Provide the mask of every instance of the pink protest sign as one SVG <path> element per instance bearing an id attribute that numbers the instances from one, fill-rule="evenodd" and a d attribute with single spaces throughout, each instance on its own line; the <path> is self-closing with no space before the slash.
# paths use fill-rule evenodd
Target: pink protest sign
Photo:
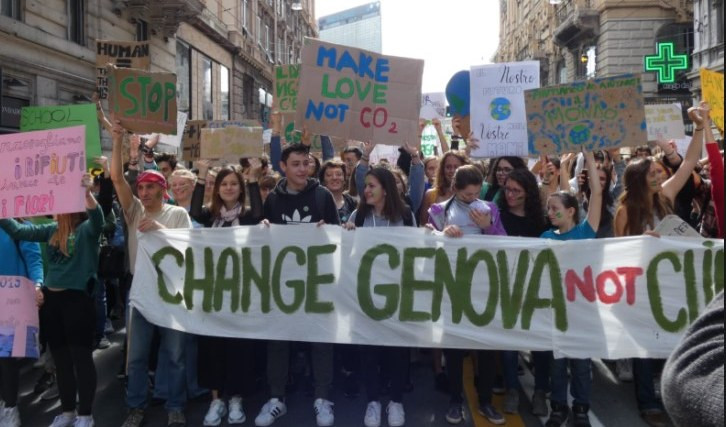
<path id="1" fill-rule="evenodd" d="M 84 189 L 81 184 L 86 162 L 85 153 L 85 125 L 59 129 L 0 135 L 0 218 L 29 217 L 65 213 L 85 211 Z"/>
<path id="2" fill-rule="evenodd" d="M 35 300 L 36 291 L 33 284 L 29 279 L 19 276 L 0 276 L 0 358 L 5 357 L 21 358 L 26 357 L 39 358 L 38 342 L 37 338 L 39 327 L 38 311 Z"/>

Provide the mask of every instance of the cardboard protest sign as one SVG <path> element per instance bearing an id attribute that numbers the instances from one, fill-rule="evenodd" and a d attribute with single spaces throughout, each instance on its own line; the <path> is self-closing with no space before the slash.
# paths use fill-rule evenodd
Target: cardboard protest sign
<path id="1" fill-rule="evenodd" d="M 108 67 L 109 91 L 109 108 L 114 114 L 116 119 L 120 120 L 123 127 L 132 132 L 141 134 L 157 133 L 176 135 L 177 129 L 176 75 L 172 73 L 158 73 L 148 72 L 136 69 L 124 69 L 113 67 Z"/>
<path id="2" fill-rule="evenodd" d="M 423 60 L 387 56 L 359 49 L 306 38 L 302 53 L 302 61 L 295 122 L 299 128 L 304 123 L 312 133 L 365 141 L 372 140 L 385 144 L 400 145 L 407 141 L 415 141 L 418 137 L 418 123 L 423 67 Z"/>
<path id="3" fill-rule="evenodd" d="M 84 125 L 85 129 L 85 154 L 89 168 L 95 165 L 93 159 L 102 155 L 99 126 L 95 103 L 55 106 L 31 106 L 22 108 L 21 113 L 20 130 L 23 132 L 63 128 Z"/>
<path id="4" fill-rule="evenodd" d="M 662 236 L 687 237 L 698 238 L 702 237 L 698 231 L 697 231 L 686 222 L 676 215 L 671 214 L 664 217 L 655 229 L 654 231 L 658 233 Z"/>
<path id="5" fill-rule="evenodd" d="M 186 122 L 182 140 L 182 160 L 187 161 L 195 161 L 200 159 L 201 149 L 201 130 L 207 127 L 209 122 L 206 120 L 189 120 Z"/>
<path id="6" fill-rule="evenodd" d="M 181 146 L 183 135 L 186 127 L 187 117 L 188 117 L 186 113 L 178 110 L 177 115 L 177 129 L 175 135 L 161 134 L 154 134 L 142 135 L 142 137 L 151 138 L 155 136 L 155 135 L 159 135 L 159 144 L 177 148 Z"/>
<path id="7" fill-rule="evenodd" d="M 645 112 L 647 127 L 647 133 L 648 141 L 665 140 L 673 139 L 677 140 L 685 138 L 685 126 L 683 120 L 682 108 L 680 103 L 673 103 L 671 104 L 663 104 L 645 105 Z"/>
<path id="8" fill-rule="evenodd" d="M 132 68 L 144 70 L 148 70 L 150 66 L 150 45 L 148 41 L 123 41 L 97 40 L 96 45 L 97 55 L 96 59 L 97 81 L 97 89 L 100 99 L 106 99 L 108 96 L 108 90 L 107 65 L 111 64 L 119 68 Z"/>
<path id="9" fill-rule="evenodd" d="M 262 134 L 263 130 L 261 126 L 237 126 L 213 127 L 214 122 L 210 122 L 209 126 L 201 130 L 201 158 L 208 159 L 215 159 L 228 158 L 232 156 L 236 158 L 245 157 L 260 157 L 263 153 L 263 143 Z"/>
<path id="10" fill-rule="evenodd" d="M 300 67 L 300 64 L 290 64 L 276 67 L 275 71 L 274 94 L 274 99 L 275 107 L 282 113 L 296 113 L 296 107 Z"/>
<path id="11" fill-rule="evenodd" d="M 710 104 L 711 111 L 710 116 L 712 120 L 723 136 L 724 130 L 724 74 L 712 71 L 702 68 L 700 74 L 703 99 Z"/>
<path id="12" fill-rule="evenodd" d="M 503 63 L 472 67 L 470 75 L 471 99 L 470 123 L 475 136 L 479 141 L 479 149 L 472 150 L 471 157 L 527 156 L 528 149 L 527 122 L 524 99 L 524 90 L 539 88 L 540 67 L 538 60 L 512 63 Z"/>
<path id="13" fill-rule="evenodd" d="M 291 231 L 290 226 L 176 229 L 141 234 L 130 300 L 149 322 L 193 334 L 271 340 L 301 340 L 347 344 L 502 350 L 553 350 L 556 357 L 617 359 L 635 357 L 668 357 L 688 327 L 723 288 L 724 240 L 645 237 L 560 241 L 546 239 L 499 236 L 465 236 L 456 240 L 410 227 L 369 227 L 348 232 L 337 226 L 299 224 Z M 293 214 L 301 223 L 311 219 L 302 208 Z"/>
<path id="14" fill-rule="evenodd" d="M 640 76 L 629 74 L 619 76 L 602 78 L 525 91 L 529 151 L 531 155 L 563 153 L 583 150 L 608 149 L 623 146 L 641 146 L 647 139 L 643 96 Z"/>
<path id="15" fill-rule="evenodd" d="M 446 95 L 442 92 L 437 92 L 435 93 L 426 93 L 422 94 L 421 105 L 419 116 L 421 119 L 432 120 L 435 118 L 442 120 L 446 117 Z"/>
<path id="16" fill-rule="evenodd" d="M 31 217 L 85 211 L 85 191 L 81 184 L 82 177 L 86 169 L 85 144 L 85 128 L 80 126 L 59 129 L 0 135 L 0 218 Z"/>
<path id="17" fill-rule="evenodd" d="M 15 276 L 0 276 L 0 358 L 39 358 L 39 352 L 38 340 L 39 324 L 38 309 L 36 303 L 36 295 L 35 286 L 27 277 Z"/>

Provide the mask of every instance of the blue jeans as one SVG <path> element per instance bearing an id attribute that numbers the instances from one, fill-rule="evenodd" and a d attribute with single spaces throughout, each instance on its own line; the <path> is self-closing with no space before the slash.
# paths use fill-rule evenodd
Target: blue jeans
<path id="1" fill-rule="evenodd" d="M 105 325 L 107 316 L 106 311 L 106 292 L 104 282 L 102 279 L 97 279 L 94 286 L 94 293 L 96 312 L 96 320 L 94 336 L 97 341 L 104 336 Z"/>
<path id="2" fill-rule="evenodd" d="M 149 356 L 153 332 L 157 327 L 144 318 L 140 312 L 133 307 L 129 323 L 128 355 L 127 364 L 128 380 L 126 401 L 129 408 L 145 408 L 147 402 L 148 386 Z M 186 401 L 185 336 L 183 332 L 176 331 L 168 328 L 158 327 L 161 337 L 161 342 L 159 352 L 159 358 L 168 360 L 168 376 L 166 411 L 183 411 Z"/>
<path id="3" fill-rule="evenodd" d="M 654 359 L 645 359 L 633 358 L 633 373 L 634 385 L 638 407 L 640 411 L 655 409 L 662 409 L 662 406 L 656 395 L 654 384 Z"/>
<path id="4" fill-rule="evenodd" d="M 202 395 L 208 393 L 208 390 L 201 388 L 198 384 L 197 372 L 198 368 L 198 340 L 196 335 L 184 333 L 185 337 L 186 371 L 186 393 L 188 397 L 192 399 Z M 155 372 L 155 385 L 153 393 L 154 397 L 166 400 L 168 388 L 169 362 L 167 355 L 160 351 Z"/>
<path id="5" fill-rule="evenodd" d="M 592 382 L 591 377 L 591 359 L 573 359 L 563 358 L 553 360 L 552 373 L 552 386 L 551 401 L 563 405 L 567 405 L 568 369 L 568 364 L 570 369 L 570 390 L 574 404 L 586 405 L 589 407 L 590 403 L 591 389 Z"/>
<path id="6" fill-rule="evenodd" d="M 501 351 L 502 359 L 502 366 L 505 388 L 515 390 L 520 388 L 520 385 L 518 377 L 518 365 L 519 351 Z"/>

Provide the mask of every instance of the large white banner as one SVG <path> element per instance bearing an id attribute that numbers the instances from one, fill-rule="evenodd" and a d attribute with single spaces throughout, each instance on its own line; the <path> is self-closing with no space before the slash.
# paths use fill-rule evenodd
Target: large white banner
<path id="1" fill-rule="evenodd" d="M 471 130 L 479 141 L 479 148 L 472 151 L 472 157 L 528 156 L 528 146 L 527 119 L 525 108 L 524 90 L 540 88 L 539 61 L 512 62 L 470 67 L 470 82 Z"/>
<path id="2" fill-rule="evenodd" d="M 554 350 L 556 355 L 581 358 L 667 357 L 688 325 L 723 286 L 723 240 L 639 237 L 560 242 L 542 239 L 484 236 L 472 236 L 456 239 L 432 235 L 419 228 L 367 228 L 349 232 L 333 226 L 273 226 L 269 228 L 259 226 L 217 229 L 167 230 L 141 234 L 131 301 L 154 324 L 198 334 L 266 339 L 405 346 L 529 350 Z"/>

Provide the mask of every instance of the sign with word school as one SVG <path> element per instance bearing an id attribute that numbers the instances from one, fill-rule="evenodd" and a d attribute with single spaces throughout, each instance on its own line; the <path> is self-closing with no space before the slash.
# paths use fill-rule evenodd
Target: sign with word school
<path id="1" fill-rule="evenodd" d="M 39 358 L 39 352 L 38 340 L 39 326 L 38 309 L 36 303 L 36 293 L 34 284 L 27 278 L 19 276 L 0 276 L 0 358 Z"/>
<path id="2" fill-rule="evenodd" d="M 700 71 L 703 99 L 710 104 L 711 111 L 710 116 L 713 122 L 722 134 L 724 133 L 724 74 L 703 68 Z"/>
<path id="3" fill-rule="evenodd" d="M 207 127 L 210 121 L 206 120 L 189 120 L 186 121 L 182 139 L 182 159 L 185 161 L 195 161 L 200 159 L 201 151 L 201 130 Z"/>
<path id="4" fill-rule="evenodd" d="M 647 129 L 647 135 L 648 141 L 667 140 L 673 139 L 678 140 L 686 138 L 681 103 L 672 103 L 670 104 L 663 104 L 645 105 L 645 110 Z"/>
<path id="5" fill-rule="evenodd" d="M 582 150 L 588 151 L 626 146 L 638 146 L 647 140 L 647 130 L 642 89 L 640 76 L 629 74 L 577 82 L 561 85 L 529 90 L 525 91 L 529 153 L 533 155 L 575 152 Z"/>
<path id="6" fill-rule="evenodd" d="M 423 93 L 421 99 L 421 108 L 419 117 L 426 120 L 431 120 L 435 119 L 443 120 L 446 116 L 446 95 L 442 92 L 435 93 Z"/>
<path id="7" fill-rule="evenodd" d="M 292 234 L 288 225 L 265 227 L 237 227 L 230 229 L 168 230 L 143 234 L 139 241 L 139 251 L 130 301 L 152 323 L 200 335 L 372 345 L 476 349 L 554 350 L 559 357 L 591 358 L 667 357 L 687 327 L 724 286 L 724 240 L 638 237 L 571 241 L 492 236 L 466 236 L 457 240 L 406 227 L 369 228 L 347 231 L 335 226 L 297 226 Z"/>
<path id="8" fill-rule="evenodd" d="M 85 144 L 86 162 L 88 167 L 93 167 L 95 163 L 93 159 L 102 155 L 99 125 L 95 103 L 53 106 L 33 106 L 23 107 L 21 111 L 20 130 L 23 132 L 64 128 L 76 126 L 85 126 Z"/>
<path id="9" fill-rule="evenodd" d="M 162 73 L 148 72 L 136 69 L 126 69 L 114 67 L 108 67 L 109 89 L 109 108 L 125 129 L 139 134 L 156 133 L 176 135 L 177 129 L 176 75 L 172 73 Z"/>
<path id="10" fill-rule="evenodd" d="M 470 153 L 474 157 L 527 156 L 527 116 L 525 111 L 524 90 L 540 88 L 540 69 L 538 60 L 513 63 L 504 63 L 471 67 L 470 75 L 471 128 L 479 142 L 479 147 Z"/>
<path id="11" fill-rule="evenodd" d="M 31 217 L 85 211 L 85 192 L 81 184 L 82 177 L 86 170 L 85 129 L 82 125 L 68 128 L 0 135 L 0 218 Z"/>
<path id="12" fill-rule="evenodd" d="M 97 80 L 97 89 L 100 99 L 107 99 L 108 95 L 108 87 L 107 66 L 110 64 L 120 68 L 132 68 L 144 70 L 148 70 L 150 66 L 150 45 L 148 41 L 123 41 L 97 40 L 96 46 L 97 54 L 96 60 Z"/>
<path id="13" fill-rule="evenodd" d="M 201 130 L 201 158 L 208 159 L 220 159 L 234 157 L 237 159 L 241 157 L 260 157 L 263 153 L 263 140 L 262 136 L 263 130 L 259 123 L 253 120 L 244 120 L 242 121 L 211 121 L 207 128 Z"/>
<path id="14" fill-rule="evenodd" d="M 386 56 L 356 48 L 329 43 L 314 39 L 305 39 L 302 56 L 295 122 L 297 127 L 303 124 L 313 133 L 363 141 L 372 140 L 382 144 L 401 145 L 407 141 L 411 143 L 418 139 L 418 125 L 423 67 L 423 60 Z"/>

